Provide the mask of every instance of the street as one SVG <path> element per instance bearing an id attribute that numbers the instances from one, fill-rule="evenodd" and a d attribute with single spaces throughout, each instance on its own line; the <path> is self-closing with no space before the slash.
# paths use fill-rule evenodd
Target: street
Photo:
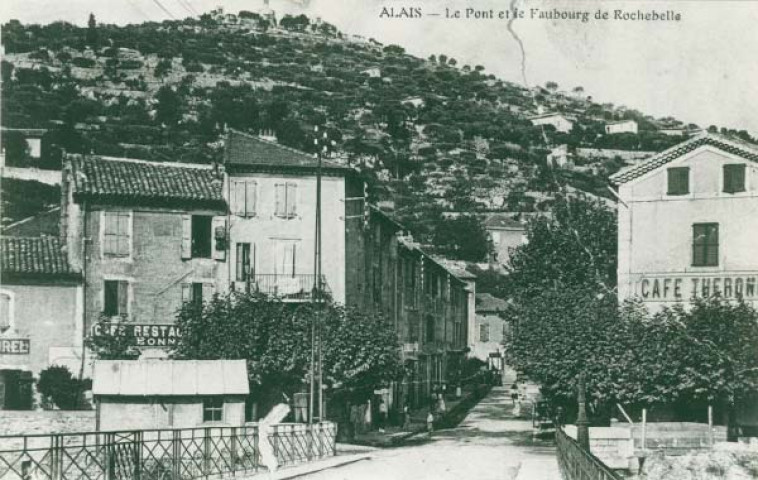
<path id="1" fill-rule="evenodd" d="M 496 387 L 480 403 L 473 408 L 457 428 L 435 432 L 430 440 L 425 434 L 418 437 L 417 443 L 402 447 L 375 451 L 371 459 L 308 475 L 309 479 L 351 480 L 355 479 L 400 480 L 440 479 L 515 480 L 559 480 L 560 476 L 553 447 L 542 441 L 532 442 L 531 421 L 513 419 L 511 401 L 503 387 Z"/>

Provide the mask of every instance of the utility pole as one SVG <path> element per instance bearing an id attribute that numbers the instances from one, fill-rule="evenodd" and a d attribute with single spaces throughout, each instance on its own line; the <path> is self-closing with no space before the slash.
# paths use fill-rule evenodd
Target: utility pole
<path id="1" fill-rule="evenodd" d="M 586 411 L 586 393 L 585 376 L 584 372 L 580 372 L 578 379 L 578 409 L 576 425 L 577 423 L 577 441 L 581 447 L 590 452 L 589 437 L 589 424 Z"/>

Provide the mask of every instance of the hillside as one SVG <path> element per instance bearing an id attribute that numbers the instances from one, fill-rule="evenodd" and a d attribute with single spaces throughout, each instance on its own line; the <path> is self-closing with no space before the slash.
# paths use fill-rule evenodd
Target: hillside
<path id="1" fill-rule="evenodd" d="M 479 66 L 460 65 L 443 54 L 422 59 L 407 55 L 402 47 L 344 34 L 325 22 L 286 16 L 276 25 L 254 12 L 240 12 L 239 16 L 210 13 L 194 19 L 122 26 L 102 25 L 80 28 L 69 24 L 23 25 L 13 20 L 3 26 L 2 41 L 7 55 L 2 63 L 2 121 L 5 128 L 50 128 L 50 164 L 55 166 L 60 150 L 169 161 L 208 162 L 221 160 L 224 126 L 251 132 L 273 131 L 280 143 L 307 151 L 313 151 L 313 125 L 324 125 L 336 144 L 336 157 L 363 169 L 375 200 L 394 205 L 396 215 L 430 242 L 445 212 L 529 211 L 548 210 L 556 192 L 569 190 L 607 197 L 606 178 L 625 164 L 619 155 L 586 156 L 580 148 L 659 151 L 682 140 L 697 125 L 686 125 L 672 118 L 655 119 L 635 110 L 592 102 L 580 86 L 563 93 L 555 82 L 530 89 L 495 78 Z M 573 119 L 573 130 L 563 134 L 551 126 L 535 126 L 528 118 L 542 112 L 559 112 Z M 553 168 L 546 159 L 552 148 L 566 144 L 571 160 L 570 168 Z M 636 120 L 639 132 L 606 135 L 605 124 L 620 119 Z"/>

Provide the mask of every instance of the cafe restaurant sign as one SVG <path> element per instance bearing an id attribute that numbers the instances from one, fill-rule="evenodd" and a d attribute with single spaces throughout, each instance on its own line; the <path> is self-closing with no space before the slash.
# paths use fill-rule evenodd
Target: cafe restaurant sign
<path id="1" fill-rule="evenodd" d="M 175 325 L 169 324 L 147 324 L 125 323 L 102 323 L 98 322 L 93 325 L 92 330 L 92 335 L 96 337 L 101 336 L 115 336 L 129 338 L 133 339 L 134 346 L 142 347 L 167 347 L 176 346 L 181 338 L 181 334 L 179 330 Z"/>
<path id="2" fill-rule="evenodd" d="M 634 283 L 634 294 L 644 301 L 679 302 L 685 302 L 695 298 L 705 298 L 718 295 L 724 298 L 733 299 L 758 300 L 758 272 L 752 273 L 729 274 L 729 273 L 709 275 L 696 273 L 640 275 Z"/>

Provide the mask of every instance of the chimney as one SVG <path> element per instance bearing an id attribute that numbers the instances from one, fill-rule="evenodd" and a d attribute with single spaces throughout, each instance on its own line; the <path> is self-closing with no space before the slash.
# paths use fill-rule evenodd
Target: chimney
<path id="1" fill-rule="evenodd" d="M 270 142 L 277 143 L 278 141 L 276 135 L 276 134 L 273 129 L 267 129 L 265 130 L 259 131 L 259 138 Z"/>

